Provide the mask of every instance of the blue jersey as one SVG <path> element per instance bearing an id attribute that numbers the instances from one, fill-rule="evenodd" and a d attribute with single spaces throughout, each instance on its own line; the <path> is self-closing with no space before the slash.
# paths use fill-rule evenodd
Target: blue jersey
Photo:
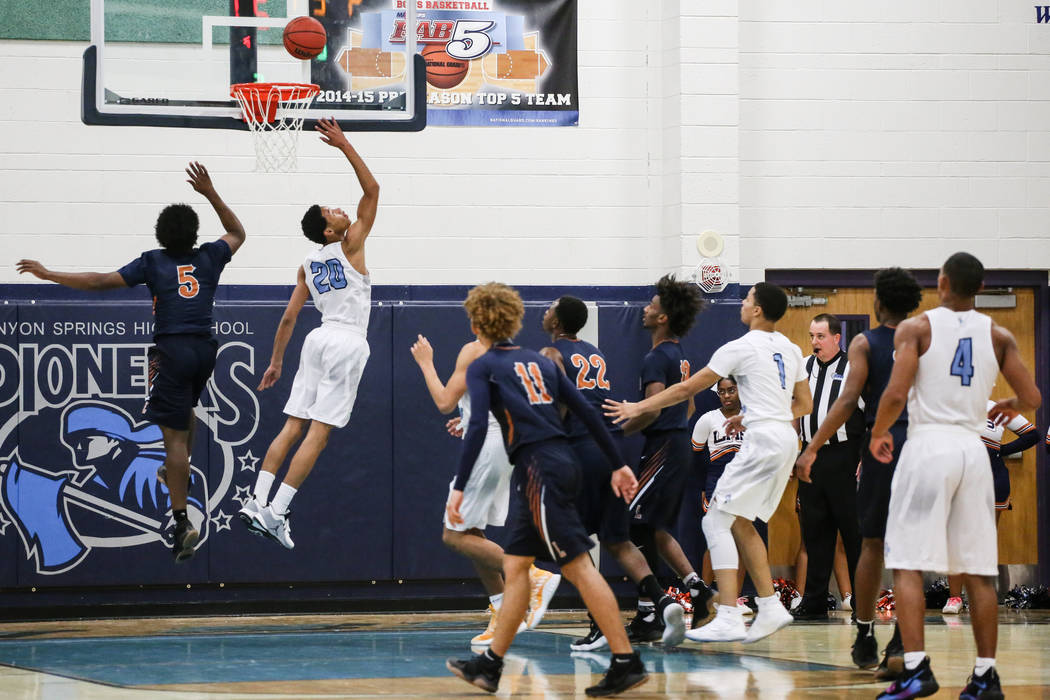
<path id="1" fill-rule="evenodd" d="M 894 363 L 894 344 L 895 328 L 881 325 L 873 329 L 862 332 L 869 345 L 867 378 L 861 394 L 864 404 L 864 412 L 866 424 L 869 428 L 874 425 L 880 399 L 890 379 Z M 907 410 L 905 407 L 895 424 L 908 424 Z"/>
<path id="2" fill-rule="evenodd" d="M 621 467 L 624 463 L 598 411 L 590 405 L 553 362 L 534 351 L 504 342 L 495 345 L 468 367 L 466 380 L 471 404 L 471 414 L 454 488 L 463 490 L 483 445 L 487 429 L 487 416 L 491 412 L 500 424 L 508 454 L 513 463 L 516 452 L 524 446 L 566 436 L 557 402 L 565 404 L 571 413 L 582 420 L 605 454 L 611 466 L 610 472 Z"/>
<path id="3" fill-rule="evenodd" d="M 645 357 L 643 361 L 641 377 L 641 388 L 644 396 L 646 387 L 653 383 L 661 383 L 667 388 L 688 378 L 690 374 L 690 366 L 677 340 L 665 340 L 652 349 Z M 686 429 L 688 425 L 687 403 L 683 402 L 663 409 L 655 421 L 642 431 L 645 436 L 656 431 Z"/>
<path id="4" fill-rule="evenodd" d="M 554 341 L 553 347 L 559 351 L 562 357 L 565 370 L 570 381 L 599 414 L 602 414 L 604 400 L 610 396 L 611 386 L 607 377 L 607 367 L 606 358 L 599 348 L 585 341 L 577 339 L 560 338 Z M 564 423 L 567 434 L 572 439 L 579 438 L 587 434 L 587 429 L 584 423 L 570 413 L 566 415 Z M 611 432 L 623 431 L 619 425 L 606 423 Z"/>
<path id="5" fill-rule="evenodd" d="M 118 270 L 129 288 L 144 283 L 150 290 L 154 298 L 155 336 L 174 334 L 186 334 L 211 335 L 213 301 L 221 272 L 232 256 L 231 248 L 222 239 L 204 244 L 186 255 L 172 256 L 162 249 L 146 251 L 139 257 Z"/>

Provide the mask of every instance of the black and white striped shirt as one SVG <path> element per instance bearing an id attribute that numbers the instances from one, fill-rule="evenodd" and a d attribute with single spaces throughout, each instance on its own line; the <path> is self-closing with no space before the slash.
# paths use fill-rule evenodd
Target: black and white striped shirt
<path id="1" fill-rule="evenodd" d="M 810 443 L 831 407 L 839 395 L 849 371 L 849 365 L 846 353 L 839 351 L 828 363 L 821 362 L 815 354 L 808 358 L 805 365 L 813 398 L 813 409 L 811 415 L 801 418 L 801 435 L 803 442 Z M 837 444 L 847 440 L 846 424 L 842 424 L 826 444 Z"/>

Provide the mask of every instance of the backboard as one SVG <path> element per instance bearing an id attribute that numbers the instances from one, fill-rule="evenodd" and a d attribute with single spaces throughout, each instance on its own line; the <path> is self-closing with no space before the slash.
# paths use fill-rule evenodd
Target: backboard
<path id="1" fill-rule="evenodd" d="M 380 23 L 371 18 L 390 13 L 385 25 L 416 26 L 417 3 L 386 2 L 375 12 L 362 12 L 361 4 L 376 4 L 368 0 L 91 0 L 91 44 L 85 52 L 81 119 L 87 124 L 246 129 L 238 102 L 230 94 L 230 84 L 262 82 L 315 83 L 321 91 L 306 113 L 305 128 L 312 128 L 318 118 L 334 116 L 346 131 L 418 131 L 426 126 L 426 80 L 424 59 L 416 53 L 416 34 L 402 31 L 399 36 L 376 36 Z M 326 48 L 316 59 L 304 61 L 291 57 L 282 44 L 283 27 L 294 17 L 309 15 L 322 22 L 328 35 Z M 351 75 L 362 71 L 386 77 L 382 89 L 351 89 Z"/>

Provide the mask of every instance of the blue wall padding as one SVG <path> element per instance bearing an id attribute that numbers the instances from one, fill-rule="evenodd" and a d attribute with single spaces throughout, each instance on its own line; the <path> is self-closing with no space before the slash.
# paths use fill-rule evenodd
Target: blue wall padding
<path id="1" fill-rule="evenodd" d="M 303 311 L 285 357 L 282 377 L 274 388 L 260 393 L 255 388 L 269 363 L 272 339 L 284 305 L 267 302 L 219 303 L 215 313 L 221 347 L 213 380 L 202 399 L 192 462 L 207 538 L 196 558 L 176 568 L 163 539 L 169 522 L 149 499 L 167 496 L 150 478 L 163 454 L 140 418 L 145 396 L 145 353 L 150 344 L 148 303 L 17 303 L 0 306 L 0 465 L 9 473 L 29 475 L 1 491 L 0 512 L 0 587 L 75 587 L 201 583 L 273 583 L 473 578 L 473 567 L 441 544 L 443 507 L 462 443 L 448 435 L 409 350 L 419 332 L 430 338 L 440 378 L 449 378 L 459 348 L 472 337 L 461 303 L 373 303 L 368 335 L 371 353 L 349 426 L 332 432 L 328 447 L 292 504 L 293 551 L 248 534 L 235 515 L 250 492 L 271 440 L 284 424 L 283 412 L 306 333 L 320 322 L 310 306 Z M 600 345 L 607 356 L 614 396 L 633 400 L 639 398 L 638 372 L 650 338 L 641 325 L 641 302 L 600 302 L 599 306 Z M 742 333 L 737 304 L 723 303 L 706 310 L 683 344 L 694 370 L 701 368 L 718 345 Z M 702 545 L 698 525 L 698 478 L 689 485 L 678 532 L 687 553 L 696 559 Z M 537 349 L 549 343 L 539 324 L 547 302 L 529 301 L 519 343 Z M 70 433 L 67 412 L 80 408 L 76 425 L 98 425 Z M 637 438 L 627 443 L 627 459 L 633 464 L 642 445 Z M 698 396 L 698 411 L 718 405 L 715 395 Z M 603 570 L 613 575 L 619 571 L 609 557 L 603 557 Z M 488 535 L 499 543 L 502 528 L 491 528 Z"/>

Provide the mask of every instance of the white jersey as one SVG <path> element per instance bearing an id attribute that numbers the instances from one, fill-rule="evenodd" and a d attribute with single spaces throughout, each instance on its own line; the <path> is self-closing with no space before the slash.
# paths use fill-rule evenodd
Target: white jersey
<path id="1" fill-rule="evenodd" d="M 746 414 L 748 423 L 760 420 L 793 421 L 791 405 L 795 382 L 808 380 L 800 348 L 778 332 L 752 330 L 743 336 L 722 346 L 712 356 L 707 366 L 722 378 L 732 374 L 736 379 L 742 406 Z"/>
<path id="2" fill-rule="evenodd" d="M 464 439 L 466 435 L 466 427 L 469 423 L 471 415 L 471 408 L 469 392 L 465 392 L 463 396 L 458 400 L 458 405 L 461 417 L 461 425 L 464 430 Z M 497 433 L 501 434 L 501 427 L 491 412 L 488 414 L 488 434 Z"/>
<path id="3" fill-rule="evenodd" d="M 702 451 L 706 446 L 709 458 L 712 462 L 739 451 L 743 440 L 743 433 L 732 436 L 726 435 L 723 426 L 727 419 L 720 409 L 714 409 L 703 414 L 695 423 L 692 435 L 692 446 L 694 451 Z"/>
<path id="4" fill-rule="evenodd" d="M 366 334 L 370 310 L 370 296 L 371 284 L 370 277 L 355 270 L 344 255 L 341 242 L 334 242 L 308 254 L 303 264 L 308 286 L 315 305 L 322 315 L 322 323 L 356 329 Z"/>
<path id="5" fill-rule="evenodd" d="M 957 426 L 980 434 L 987 423 L 987 402 L 999 372 L 999 368 L 992 341 L 990 317 L 973 310 L 955 312 L 943 306 L 925 312 L 931 328 L 930 346 L 920 358 L 914 384 L 909 393 L 908 404 L 909 429 L 921 426 Z"/>
<path id="6" fill-rule="evenodd" d="M 986 419 L 985 425 L 981 436 L 986 446 L 996 451 L 1000 450 L 1004 429 L 1008 429 L 1017 435 L 1023 434 L 1035 429 L 1035 426 L 1028 421 L 1023 415 L 1019 414 L 1005 423 L 997 425 L 990 419 Z M 987 409 L 989 410 L 995 405 L 995 401 L 987 400 Z"/>

